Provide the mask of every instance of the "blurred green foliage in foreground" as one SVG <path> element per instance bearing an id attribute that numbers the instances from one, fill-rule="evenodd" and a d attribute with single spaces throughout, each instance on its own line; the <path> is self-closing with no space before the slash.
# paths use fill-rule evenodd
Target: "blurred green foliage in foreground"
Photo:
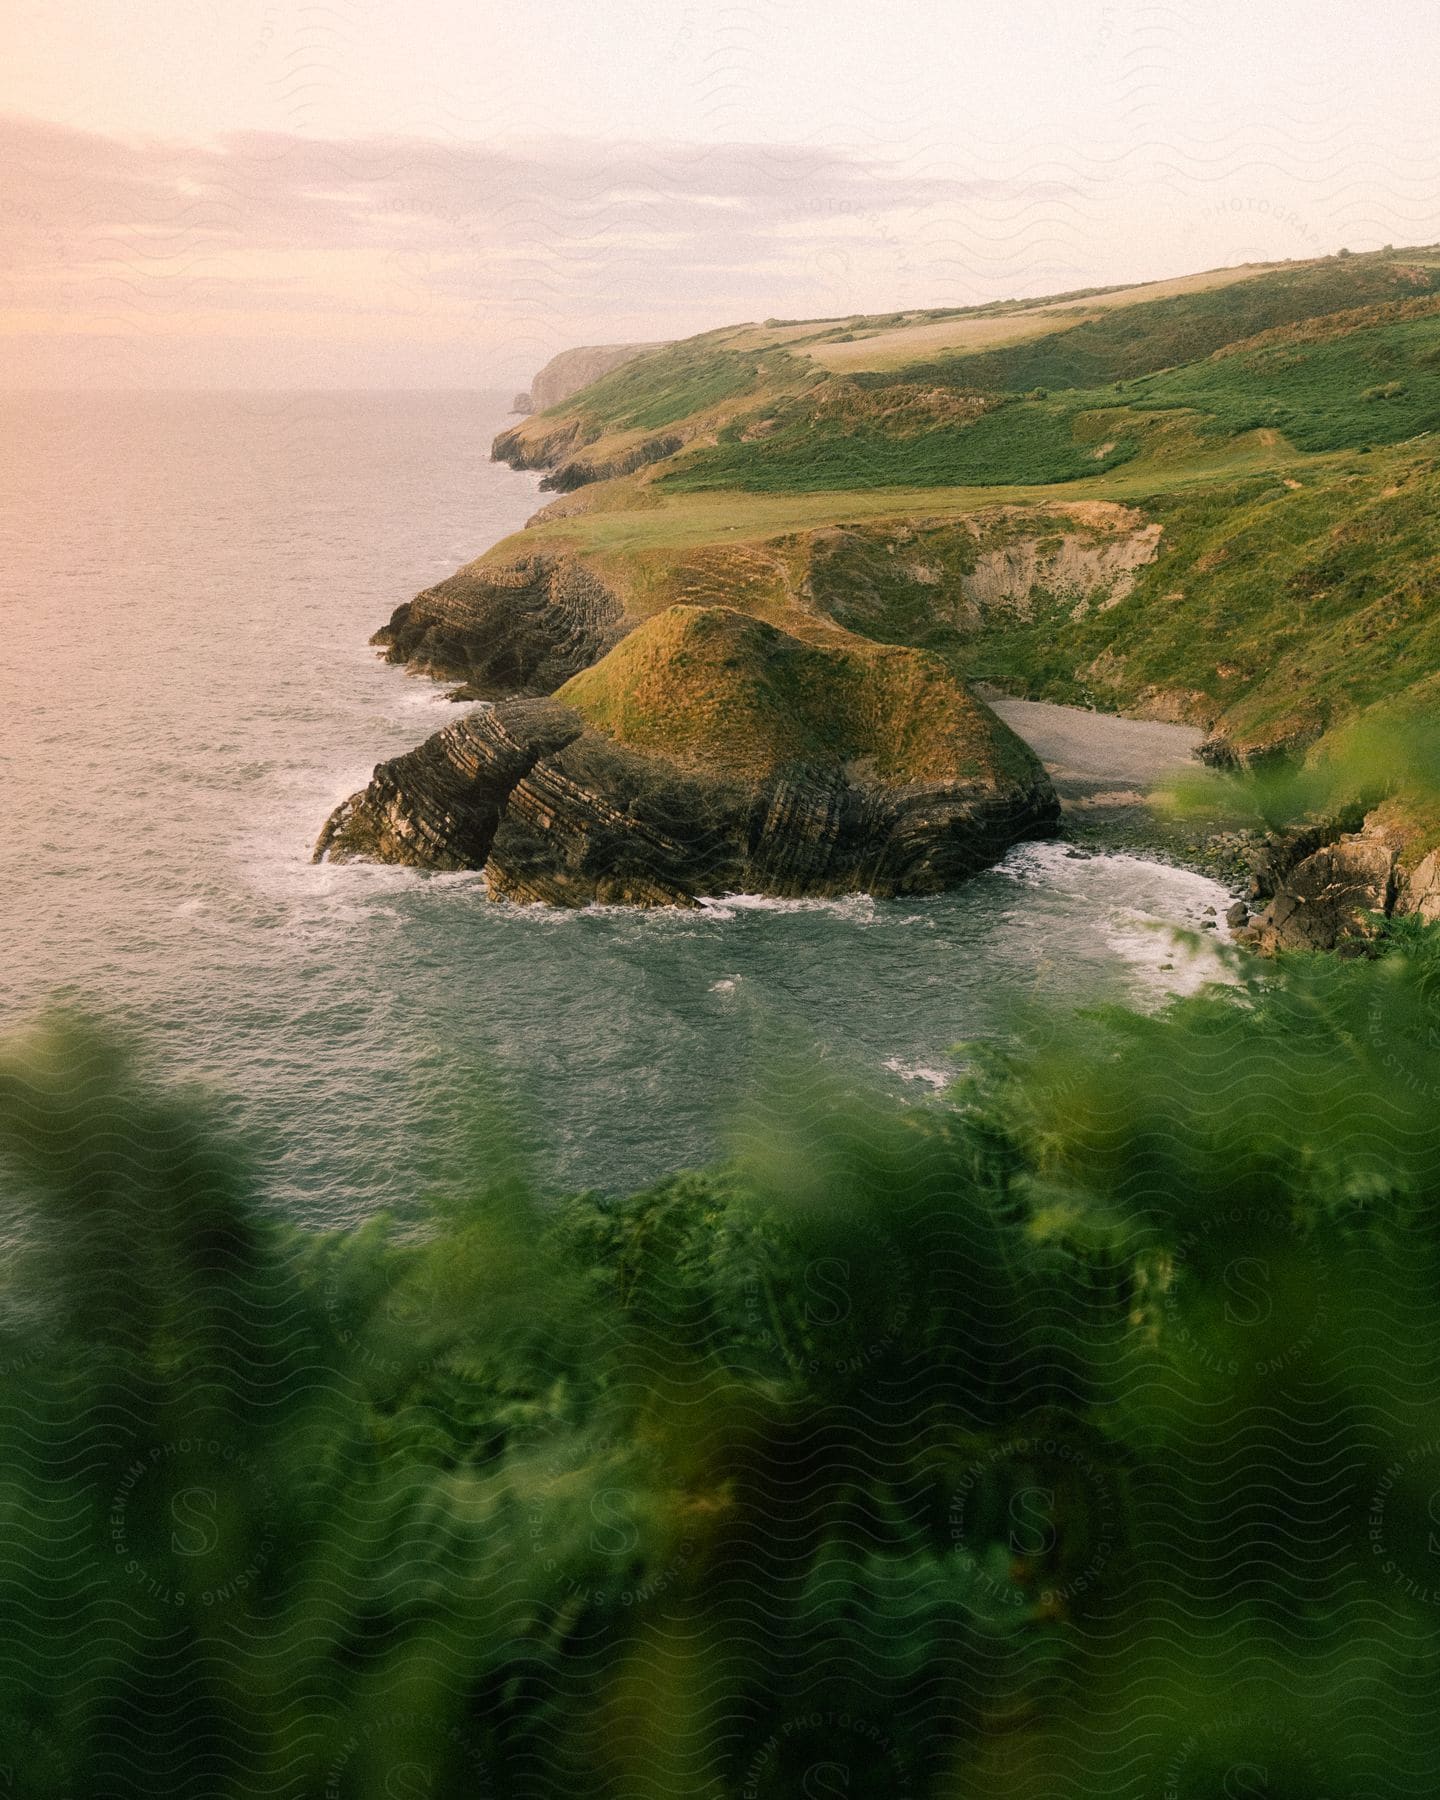
<path id="1" fill-rule="evenodd" d="M 1393 1796 L 1431 1793 L 1440 1727 L 1440 932 L 1404 929 L 1376 959 L 1283 961 L 1145 1019 L 1119 1012 L 1024 1033 L 1025 1054 L 988 1047 L 953 1107 L 901 1113 L 795 1069 L 774 1074 L 739 1131 L 732 1161 L 619 1201 L 542 1202 L 496 1137 L 418 1231 L 385 1223 L 322 1237 L 276 1224 L 202 1106 L 142 1077 L 128 1054 L 62 1020 L 12 1046 L 0 1064 L 6 1303 L 0 1353 L 0 1771 L 21 1795 L 654 1797 L 907 1796 Z"/>

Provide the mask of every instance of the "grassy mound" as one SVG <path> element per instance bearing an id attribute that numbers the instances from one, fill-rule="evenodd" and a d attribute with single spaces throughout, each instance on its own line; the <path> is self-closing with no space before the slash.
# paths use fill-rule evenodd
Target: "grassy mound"
<path id="1" fill-rule="evenodd" d="M 992 780 L 1004 772 L 1022 772 L 1029 755 L 965 690 L 940 659 L 925 652 L 839 635 L 825 644 L 808 642 L 729 607 L 672 606 L 641 624 L 599 663 L 570 680 L 557 695 L 600 731 L 631 748 L 741 779 L 759 779 L 789 767 L 858 764 L 864 773 L 885 784 Z"/>

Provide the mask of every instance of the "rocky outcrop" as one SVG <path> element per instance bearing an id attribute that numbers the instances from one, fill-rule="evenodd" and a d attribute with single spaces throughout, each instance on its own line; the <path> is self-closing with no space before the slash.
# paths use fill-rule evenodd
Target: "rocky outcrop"
<path id="1" fill-rule="evenodd" d="M 1036 591 L 1070 599 L 1082 613 L 1094 601 L 1102 611 L 1114 606 L 1133 590 L 1139 570 L 1156 559 L 1162 532 L 1160 523 L 1147 523 L 1119 506 L 1109 509 L 1115 521 L 1104 534 L 1098 528 L 1013 536 L 1010 540 L 981 550 L 962 582 L 962 592 L 980 619 L 998 608 L 1008 608 L 1028 618 Z"/>
<path id="2" fill-rule="evenodd" d="M 1427 854 L 1401 881 L 1396 910 L 1407 915 L 1415 915 L 1427 924 L 1440 920 L 1440 849 Z"/>
<path id="3" fill-rule="evenodd" d="M 683 447 L 684 438 L 673 434 L 649 438 L 603 455 L 577 455 L 561 461 L 540 481 L 541 490 L 563 494 L 600 481 L 623 478 L 670 457 Z"/>
<path id="4" fill-rule="evenodd" d="M 554 753 L 578 735 L 583 724 L 571 710 L 545 700 L 521 700 L 474 713 L 429 738 L 415 750 L 377 766 L 368 787 L 345 801 L 331 814 L 316 845 L 314 861 L 362 858 L 450 871 L 484 866 L 512 791 L 541 757 Z"/>
<path id="5" fill-rule="evenodd" d="M 385 648 L 389 662 L 410 664 L 419 671 L 465 683 L 468 695 L 479 698 L 548 693 L 604 655 L 628 628 L 619 599 L 577 559 L 540 554 L 498 564 L 480 558 L 400 607 L 371 641 Z"/>
<path id="6" fill-rule="evenodd" d="M 822 526 L 808 534 L 810 565 L 807 584 L 814 601 L 849 627 L 870 634 L 913 641 L 928 631 L 947 630 L 967 636 L 1032 620 L 1040 604 L 1064 604 L 1074 617 L 1113 606 L 1132 592 L 1139 572 L 1157 558 L 1163 528 L 1129 506 L 1102 502 L 1069 502 L 1064 504 L 986 507 L 957 520 L 916 518 L 902 525 Z"/>
<path id="7" fill-rule="evenodd" d="M 674 608 L 651 621 L 554 700 L 510 700 L 463 718 L 404 756 L 378 766 L 368 787 L 336 808 L 317 842 L 315 860 L 363 857 L 439 870 L 484 869 L 491 898 L 557 904 L 695 905 L 704 896 L 740 891 L 792 896 L 866 891 L 880 896 L 936 892 L 994 863 L 1015 842 L 1054 831 L 1059 805 L 1039 761 L 956 683 L 938 660 L 901 648 L 815 646 L 727 608 Z"/>
<path id="8" fill-rule="evenodd" d="M 529 421 L 502 431 L 494 438 L 491 448 L 492 460 L 503 462 L 518 470 L 552 470 L 584 443 L 580 421 L 574 418 L 565 418 L 553 424 L 543 426 Z"/>
<path id="9" fill-rule="evenodd" d="M 572 414 L 554 421 L 527 422 L 500 432 L 492 442 L 492 458 L 520 470 L 548 470 L 541 486 L 545 491 L 568 492 L 593 482 L 633 473 L 674 453 L 683 442 L 677 435 L 665 434 L 627 442 L 604 455 L 588 457 L 583 452 L 603 434 L 600 427 Z M 607 374 L 647 352 L 667 347 L 659 342 L 582 347 L 558 353 L 533 379 L 530 391 L 517 394 L 511 410 L 526 415 L 546 413 Z"/>
<path id="10" fill-rule="evenodd" d="M 1365 831 L 1338 836 L 1299 856 L 1278 874 L 1267 904 L 1237 936 L 1239 941 L 1268 955 L 1283 949 L 1361 951 L 1376 935 L 1375 919 L 1393 913 L 1399 893 L 1397 881 L 1397 845 L 1379 833 Z"/>
<path id="11" fill-rule="evenodd" d="M 754 783 L 688 770 L 665 758 L 639 754 L 587 728 L 577 712 L 553 702 L 520 701 L 476 713 L 442 730 L 415 751 L 378 766 L 369 786 L 336 809 L 316 845 L 315 860 L 361 857 L 437 870 L 484 868 L 491 899 L 556 904 L 696 905 L 702 897 L 742 891 L 794 897 L 864 891 L 880 896 L 937 892 L 991 865 L 1014 843 L 1054 830 L 1058 808 L 1042 772 L 1002 790 L 924 782 L 895 790 L 831 769 L 797 769 Z"/>
<path id="12" fill-rule="evenodd" d="M 1411 869 L 1404 868 L 1407 836 L 1382 810 L 1362 819 L 1358 807 L 1351 814 L 1268 836 L 1254 858 L 1249 902 L 1256 909 L 1236 935 L 1236 941 L 1267 955 L 1286 950 L 1362 952 L 1376 939 L 1384 918 L 1416 916 L 1428 922 L 1440 918 L 1440 851 L 1430 851 Z"/>
<path id="13" fill-rule="evenodd" d="M 1049 801 L 1042 778 L 1034 791 L 984 795 L 933 784 L 892 792 L 832 769 L 797 769 L 753 784 L 683 768 L 667 759 L 639 754 L 594 732 L 584 732 L 556 756 L 540 760 L 514 791 L 485 869 L 491 898 L 568 905 L 600 903 L 692 905 L 705 896 L 744 891 L 782 896 L 831 895 L 863 891 L 881 896 L 939 891 L 994 863 L 1011 845 L 1049 823 Z"/>
<path id="14" fill-rule="evenodd" d="M 514 427 L 497 435 L 492 444 L 492 458 L 520 470 L 548 470 L 540 485 L 542 491 L 565 493 L 599 481 L 621 478 L 669 457 L 682 447 L 683 439 L 676 434 L 663 434 L 625 443 L 602 454 L 587 454 L 587 447 L 600 434 L 592 433 L 588 439 L 579 419 L 569 418 L 542 432 L 528 426 Z"/>
<path id="15" fill-rule="evenodd" d="M 1440 920 L 1440 851 L 1431 851 L 1408 871 L 1402 864 L 1404 849 L 1400 836 L 1372 819 L 1359 831 L 1345 832 L 1337 826 L 1317 826 L 1270 840 L 1259 861 L 1250 900 L 1262 903 L 1235 940 L 1266 955 L 1294 949 L 1361 953 L 1376 939 L 1382 919 L 1414 916 L 1427 923 Z"/>

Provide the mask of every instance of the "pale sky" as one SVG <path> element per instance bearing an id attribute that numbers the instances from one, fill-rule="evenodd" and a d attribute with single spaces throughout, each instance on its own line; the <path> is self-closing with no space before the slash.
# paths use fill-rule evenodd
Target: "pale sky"
<path id="1" fill-rule="evenodd" d="M 1440 13 L 1434 0 L 1170 0 L 743 0 L 410 0 L 228 0 L 216 10 L 177 0 L 9 0 L 0 34 L 0 386 L 517 387 L 554 351 L 577 343 L 672 337 L 743 319 L 962 304 L 1267 260 L 1440 240 Z"/>

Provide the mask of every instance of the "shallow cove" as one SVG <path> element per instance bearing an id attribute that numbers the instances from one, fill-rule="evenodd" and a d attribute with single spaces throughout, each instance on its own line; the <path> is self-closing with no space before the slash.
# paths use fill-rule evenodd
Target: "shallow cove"
<path id="1" fill-rule="evenodd" d="M 1209 964 L 1176 955 L 1159 925 L 1196 924 L 1225 893 L 1205 878 L 1133 856 L 1076 856 L 1060 844 L 1029 845 L 957 892 L 924 901 L 714 902 L 699 913 L 555 912 L 490 905 L 474 877 L 308 863 L 318 820 L 388 758 L 455 716 L 441 689 L 381 663 L 366 641 L 395 605 L 520 525 L 536 506 L 536 479 L 487 460 L 509 395 L 301 395 L 5 396 L 0 586 L 7 642 L 0 715 L 10 823 L 6 879 L 0 886 L 0 1014 L 9 1023 L 56 994 L 143 1028 L 170 1069 L 212 1082 L 260 1148 L 272 1196 L 297 1217 L 334 1224 L 412 1202 L 478 1092 L 512 1101 L 556 1182 L 625 1188 L 711 1154 L 757 1048 L 778 1038 L 920 1100 L 955 1072 L 954 1042 L 1004 1030 L 1019 998 L 1143 998 L 1198 981 Z"/>

